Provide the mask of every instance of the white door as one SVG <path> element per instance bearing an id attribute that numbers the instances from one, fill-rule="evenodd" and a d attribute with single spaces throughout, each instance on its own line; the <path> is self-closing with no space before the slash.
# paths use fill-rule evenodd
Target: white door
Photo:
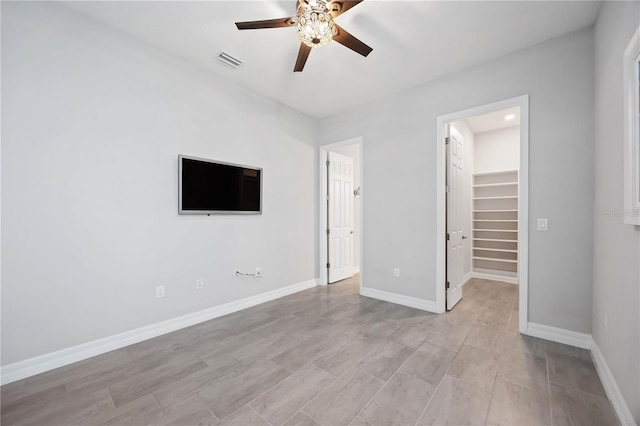
<path id="1" fill-rule="evenodd" d="M 328 155 L 328 262 L 328 282 L 332 283 L 353 276 L 353 252 L 352 248 L 353 240 L 353 160 L 349 157 L 330 151 Z"/>
<path id="2" fill-rule="evenodd" d="M 446 195 L 447 205 L 446 229 L 447 235 L 447 272 L 446 276 L 447 286 L 447 310 L 451 309 L 462 297 L 462 291 L 464 264 L 463 240 L 467 238 L 463 233 L 463 168 L 464 142 L 461 136 L 456 132 L 452 132 L 448 124 L 445 133 L 448 142 L 446 146 L 447 158 L 447 166 L 446 177 L 447 191 Z"/>

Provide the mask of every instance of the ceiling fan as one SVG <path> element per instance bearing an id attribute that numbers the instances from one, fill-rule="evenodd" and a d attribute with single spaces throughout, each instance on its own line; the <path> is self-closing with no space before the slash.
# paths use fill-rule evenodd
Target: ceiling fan
<path id="1" fill-rule="evenodd" d="M 296 16 L 274 19 L 257 21 L 235 22 L 238 30 L 290 27 L 295 25 L 301 42 L 299 51 L 294 68 L 294 72 L 302 71 L 312 48 L 320 47 L 328 43 L 332 39 L 352 50 L 366 57 L 373 49 L 346 31 L 335 23 L 333 19 L 357 5 L 363 0 L 346 1 L 338 0 L 298 0 Z"/>

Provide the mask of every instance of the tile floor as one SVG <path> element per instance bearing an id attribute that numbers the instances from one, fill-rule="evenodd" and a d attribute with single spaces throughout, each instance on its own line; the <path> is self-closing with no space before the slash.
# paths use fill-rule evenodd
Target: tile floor
<path id="1" fill-rule="evenodd" d="M 1 420 L 3 425 L 284 425 L 551 425 L 604 425 L 618 424 L 588 351 L 521 335 L 517 331 L 517 286 L 493 281 L 473 280 L 466 285 L 464 298 L 453 311 L 439 316 L 358 295 L 357 277 L 326 287 L 318 287 L 1 387 Z"/>

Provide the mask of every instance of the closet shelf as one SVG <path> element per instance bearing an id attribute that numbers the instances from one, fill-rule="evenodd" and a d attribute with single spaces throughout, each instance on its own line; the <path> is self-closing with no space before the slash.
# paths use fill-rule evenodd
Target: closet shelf
<path id="1" fill-rule="evenodd" d="M 475 173 L 474 176 L 485 176 L 504 175 L 512 174 L 516 173 L 517 175 L 518 171 L 516 170 L 504 170 L 506 171 L 489 172 L 479 173 Z"/>
<path id="2" fill-rule="evenodd" d="M 499 262 L 512 263 L 516 263 L 517 265 L 517 260 L 505 259 L 494 258 L 480 257 L 473 256 L 472 259 L 476 260 L 491 261 Z"/>
<path id="3" fill-rule="evenodd" d="M 518 200 L 518 171 L 512 170 L 510 171 L 474 174 L 473 178 L 472 237 L 471 241 L 472 249 L 473 269 L 490 273 L 494 270 L 498 276 L 508 270 L 517 275 L 518 253 L 518 209 L 516 204 Z M 515 229 L 491 229 L 492 225 L 499 228 L 517 228 Z M 495 238 L 477 238 L 486 235 Z M 480 247 L 484 245 L 497 246 L 496 248 L 490 247 Z M 478 218 L 479 214 L 483 218 Z M 487 234 L 477 234 L 483 232 Z"/>
<path id="4" fill-rule="evenodd" d="M 519 240 L 501 239 L 497 239 L 479 238 L 472 238 L 473 241 L 479 241 L 498 242 L 502 242 L 517 243 L 518 241 Z"/>
<path id="5" fill-rule="evenodd" d="M 475 188 L 480 188 L 497 187 L 501 187 L 516 186 L 519 184 L 516 182 L 506 182 L 504 183 L 481 184 L 476 184 L 472 186 Z"/>
<path id="6" fill-rule="evenodd" d="M 503 249 L 491 248 L 477 247 L 473 247 L 473 250 L 492 251 L 498 252 L 513 253 L 517 253 L 518 251 L 519 250 Z"/>

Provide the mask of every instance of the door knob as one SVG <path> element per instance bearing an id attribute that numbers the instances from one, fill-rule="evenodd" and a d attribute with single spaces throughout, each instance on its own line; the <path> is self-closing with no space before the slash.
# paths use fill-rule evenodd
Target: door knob
<path id="1" fill-rule="evenodd" d="M 462 239 L 467 239 L 468 237 L 464 235 L 463 234 Z"/>
<path id="2" fill-rule="evenodd" d="M 354 233 L 353 229 L 351 232 L 350 230 L 350 234 L 353 234 Z"/>

